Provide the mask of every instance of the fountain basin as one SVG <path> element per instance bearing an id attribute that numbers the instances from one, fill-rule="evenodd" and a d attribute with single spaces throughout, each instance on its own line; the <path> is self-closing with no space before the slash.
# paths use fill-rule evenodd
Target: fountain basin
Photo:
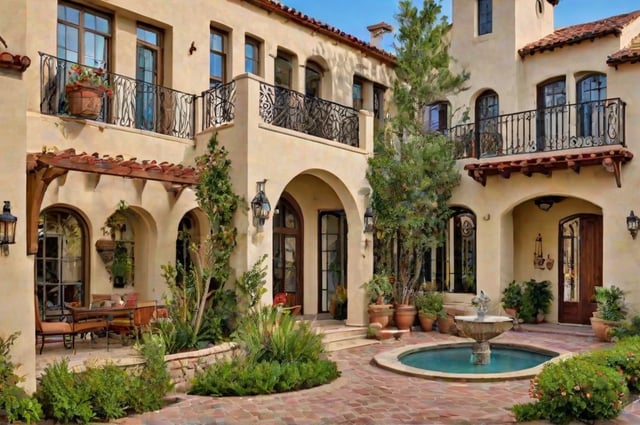
<path id="1" fill-rule="evenodd" d="M 422 351 L 441 351 L 443 356 L 447 355 L 447 349 L 454 348 L 470 350 L 474 342 L 461 342 L 449 343 L 433 342 L 403 347 L 378 354 L 372 359 L 373 363 L 382 368 L 401 374 L 427 379 L 458 381 L 498 381 L 528 379 L 538 374 L 546 363 L 558 361 L 572 355 L 570 351 L 560 350 L 549 350 L 541 346 L 509 343 L 493 342 L 492 346 L 498 348 L 517 349 L 551 356 L 551 360 L 529 368 L 496 373 L 473 372 L 469 373 L 446 372 L 404 365 L 401 360 L 404 356 Z M 469 363 L 469 357 L 465 356 L 465 362 Z"/>
<path id="2" fill-rule="evenodd" d="M 473 339 L 479 343 L 485 342 L 505 332 L 513 327 L 513 319 L 506 316 L 492 316 L 488 315 L 484 316 L 466 315 L 468 316 L 454 316 L 459 331 L 465 336 Z"/>

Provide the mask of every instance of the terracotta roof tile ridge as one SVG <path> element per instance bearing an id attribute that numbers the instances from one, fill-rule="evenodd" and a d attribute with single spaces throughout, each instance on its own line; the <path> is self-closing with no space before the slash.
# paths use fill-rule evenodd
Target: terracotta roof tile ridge
<path id="1" fill-rule="evenodd" d="M 341 30 L 335 27 L 311 17 L 292 7 L 288 6 L 277 0 L 243 0 L 246 2 L 262 8 L 268 11 L 276 12 L 288 17 L 297 22 L 333 38 L 339 39 L 341 41 L 354 47 L 368 51 L 382 60 L 395 64 L 396 60 L 395 55 L 373 45 Z"/>
<path id="2" fill-rule="evenodd" d="M 640 62 L 640 34 L 637 34 L 632 40 L 629 46 L 619 50 L 612 54 L 607 57 L 607 63 L 609 66 L 613 66 L 617 68 L 618 65 L 625 63 L 635 63 Z"/>
<path id="3" fill-rule="evenodd" d="M 523 58 L 528 55 L 532 55 L 546 51 L 551 51 L 555 49 L 566 45 L 577 44 L 586 40 L 592 40 L 610 35 L 619 35 L 624 27 L 628 25 L 640 16 L 640 10 L 633 11 L 609 17 L 594 21 L 560 28 L 540 39 L 526 45 L 518 51 L 519 55 Z"/>

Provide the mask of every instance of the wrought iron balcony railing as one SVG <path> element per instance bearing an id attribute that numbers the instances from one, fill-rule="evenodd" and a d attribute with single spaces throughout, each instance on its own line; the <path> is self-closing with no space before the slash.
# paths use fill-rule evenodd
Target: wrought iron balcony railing
<path id="1" fill-rule="evenodd" d="M 497 116 L 472 123 L 455 126 L 447 130 L 447 135 L 456 145 L 458 159 L 467 158 L 482 158 L 540 152 L 546 152 L 609 145 L 625 145 L 624 135 L 625 131 L 625 103 L 618 98 L 550 107 Z"/>
<path id="2" fill-rule="evenodd" d="M 203 114 L 202 131 L 210 127 L 233 121 L 235 117 L 236 87 L 236 81 L 225 84 L 216 86 L 202 93 L 203 103 Z"/>
<path id="3" fill-rule="evenodd" d="M 359 116 L 357 110 L 315 97 L 306 95 L 286 88 L 260 83 L 260 117 L 267 123 L 356 147 L 359 147 Z"/>
<path id="4" fill-rule="evenodd" d="M 113 73 L 105 72 L 103 76 L 113 92 L 112 97 L 102 96 L 102 107 L 95 120 L 124 127 L 136 128 L 186 139 L 194 138 L 195 122 L 195 95 L 178 91 Z M 41 113 L 53 115 L 70 115 L 69 102 L 66 92 L 66 83 L 68 79 L 68 72 L 75 63 L 40 52 L 41 59 L 40 63 Z"/>

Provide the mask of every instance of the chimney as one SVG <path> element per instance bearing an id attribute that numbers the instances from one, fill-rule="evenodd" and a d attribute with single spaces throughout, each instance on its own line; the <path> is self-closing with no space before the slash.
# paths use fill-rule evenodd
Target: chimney
<path id="1" fill-rule="evenodd" d="M 389 24 L 383 21 L 382 22 L 368 26 L 367 29 L 370 33 L 370 44 L 374 47 L 381 48 L 383 38 L 384 34 L 389 33 L 393 31 L 393 27 Z"/>

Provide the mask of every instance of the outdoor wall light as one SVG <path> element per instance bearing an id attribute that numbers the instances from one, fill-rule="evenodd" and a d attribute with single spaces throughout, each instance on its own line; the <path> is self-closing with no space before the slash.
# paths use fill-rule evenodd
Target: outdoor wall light
<path id="1" fill-rule="evenodd" d="M 541 210 L 546 212 L 550 210 L 554 204 L 559 202 L 563 200 L 564 198 L 565 197 L 555 196 L 544 196 L 538 198 L 534 200 L 535 205 Z"/>
<path id="2" fill-rule="evenodd" d="M 3 213 L 0 216 L 0 239 L 1 253 L 5 256 L 9 255 L 9 244 L 15 244 L 15 232 L 16 228 L 17 218 L 11 214 L 10 205 L 10 201 L 4 201 Z"/>
<path id="3" fill-rule="evenodd" d="M 367 233 L 371 233 L 373 232 L 374 220 L 373 212 L 371 207 L 367 207 L 364 214 L 364 232 Z"/>
<path id="4" fill-rule="evenodd" d="M 265 190 L 266 179 L 257 182 L 257 193 L 251 202 L 251 206 L 253 213 L 253 223 L 259 233 L 261 231 L 265 222 L 269 217 L 271 212 L 271 206 L 269 201 L 266 195 Z"/>
<path id="5" fill-rule="evenodd" d="M 635 240 L 638 233 L 638 230 L 640 226 L 640 217 L 639 217 L 635 215 L 633 210 L 631 210 L 629 215 L 626 219 L 627 224 L 627 228 L 631 235 L 634 240 Z"/>

